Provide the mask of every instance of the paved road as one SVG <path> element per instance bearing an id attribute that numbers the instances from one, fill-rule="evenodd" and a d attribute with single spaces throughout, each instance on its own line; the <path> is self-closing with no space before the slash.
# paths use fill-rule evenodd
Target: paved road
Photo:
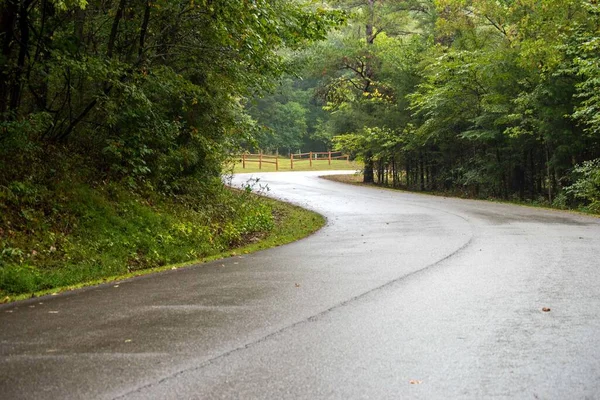
<path id="1" fill-rule="evenodd" d="M 219 399 L 368 399 L 478 399 L 482 398 L 565 399 L 600 398 L 600 220 L 574 214 L 484 202 L 453 199 L 342 185 L 317 178 L 315 173 L 262 174 L 261 181 L 269 184 L 271 194 L 323 213 L 329 225 L 311 237 L 286 246 L 200 266 L 0 307 L 0 399 L 116 399 Z M 249 177 L 237 176 L 238 184 Z"/>

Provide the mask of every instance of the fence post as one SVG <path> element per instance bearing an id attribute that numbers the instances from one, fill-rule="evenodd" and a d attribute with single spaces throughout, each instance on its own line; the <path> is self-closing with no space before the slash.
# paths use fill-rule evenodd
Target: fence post
<path id="1" fill-rule="evenodd" d="M 263 156 L 262 149 L 259 153 L 259 170 L 263 169 L 262 168 L 262 154 Z"/>
<path id="2" fill-rule="evenodd" d="M 242 155 L 242 166 L 244 170 L 246 167 L 246 155 L 244 152 Z"/>
<path id="3" fill-rule="evenodd" d="M 309 162 L 311 168 L 312 166 L 312 159 L 313 155 L 312 151 L 310 152 L 309 153 Z"/>
<path id="4" fill-rule="evenodd" d="M 346 160 L 348 164 L 349 162 L 349 155 L 346 155 Z"/>
<path id="5" fill-rule="evenodd" d="M 332 155 L 331 157 L 331 152 L 329 149 L 328 154 L 328 164 L 331 165 Z"/>
<path id="6" fill-rule="evenodd" d="M 294 154 L 292 153 L 290 153 L 290 167 L 292 171 L 293 169 Z"/>
<path id="7" fill-rule="evenodd" d="M 275 159 L 275 166 L 277 172 L 278 170 L 278 152 Z"/>

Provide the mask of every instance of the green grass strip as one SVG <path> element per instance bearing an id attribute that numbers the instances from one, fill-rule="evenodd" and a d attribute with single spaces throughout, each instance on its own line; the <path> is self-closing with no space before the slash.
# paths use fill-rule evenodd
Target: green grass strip
<path id="1" fill-rule="evenodd" d="M 133 272 L 86 281 L 73 285 L 65 286 L 39 291 L 6 296 L 0 299 L 0 303 L 7 303 L 37 297 L 56 294 L 85 287 L 118 281 L 165 271 L 194 266 L 216 260 L 243 254 L 247 254 L 293 242 L 308 236 L 323 227 L 326 221 L 324 217 L 317 213 L 286 203 L 264 197 L 260 198 L 272 208 L 275 219 L 274 228 L 257 241 L 238 247 L 232 248 L 214 255 L 182 263 L 167 265 L 159 267 L 133 271 Z"/>

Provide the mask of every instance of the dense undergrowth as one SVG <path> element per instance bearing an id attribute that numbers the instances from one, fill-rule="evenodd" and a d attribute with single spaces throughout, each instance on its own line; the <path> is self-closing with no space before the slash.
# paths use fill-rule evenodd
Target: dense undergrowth
<path id="1" fill-rule="evenodd" d="M 404 191 L 439 196 L 481 200 L 496 201 L 528 206 L 550 208 L 561 210 L 568 210 L 590 214 L 600 215 L 600 177 L 598 165 L 598 161 L 594 160 L 576 168 L 573 175 L 579 177 L 575 184 L 565 188 L 565 193 L 560 195 L 551 204 L 545 197 L 540 197 L 536 200 L 520 200 L 517 196 L 509 199 L 480 195 L 468 190 L 419 190 L 399 184 L 395 185 L 391 184 L 384 179 L 371 183 L 364 183 L 364 177 L 362 173 L 338 175 L 330 175 L 322 176 L 323 179 L 354 185 L 373 186 L 394 190 Z"/>
<path id="2" fill-rule="evenodd" d="M 0 295 L 5 296 L 67 286 L 141 270 L 194 260 L 213 255 L 251 240 L 270 231 L 274 225 L 273 207 L 254 194 L 251 186 L 242 191 L 230 190 L 215 180 L 209 184 L 197 182 L 182 196 L 162 195 L 152 191 L 138 193 L 119 183 L 105 183 L 94 186 L 68 181 L 47 185 L 16 181 L 7 186 L 0 186 Z"/>

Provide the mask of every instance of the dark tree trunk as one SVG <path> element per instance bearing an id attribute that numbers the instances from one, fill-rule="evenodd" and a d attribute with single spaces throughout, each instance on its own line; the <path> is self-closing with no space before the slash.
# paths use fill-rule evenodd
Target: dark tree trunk
<path id="1" fill-rule="evenodd" d="M 11 84 L 9 108 L 13 110 L 17 111 L 20 105 L 23 85 L 22 80 L 24 74 L 26 59 L 29 49 L 29 40 L 30 36 L 29 31 L 29 22 L 28 9 L 31 1 L 23 1 L 20 6 L 18 18 L 19 34 L 19 50 L 15 72 Z"/>
<path id="2" fill-rule="evenodd" d="M 119 25 L 122 18 L 123 17 L 126 4 L 126 0 L 120 0 L 112 26 L 110 35 L 109 40 L 107 46 L 107 58 L 113 58 L 114 49 L 118 32 Z"/>
<path id="3" fill-rule="evenodd" d="M 409 188 L 410 188 L 411 183 L 410 179 L 411 169 L 410 158 L 407 154 L 405 162 L 406 178 L 406 187 Z"/>
<path id="4" fill-rule="evenodd" d="M 431 170 L 429 160 L 426 156 L 427 160 L 425 163 L 425 170 L 426 182 L 426 186 L 427 190 L 431 190 Z"/>
<path id="5" fill-rule="evenodd" d="M 8 110 L 11 79 L 11 71 L 10 64 L 12 49 L 14 41 L 14 31 L 20 3 L 16 0 L 5 0 L 0 3 L 0 37 L 2 40 L 2 54 L 0 66 L 0 117 Z"/>
<path id="6" fill-rule="evenodd" d="M 74 29 L 74 34 L 78 41 L 79 46 L 83 45 L 85 41 L 84 36 L 84 29 L 86 13 L 84 9 L 76 8 L 75 12 Z"/>
<path id="7" fill-rule="evenodd" d="M 547 181 L 548 187 L 548 200 L 551 204 L 553 201 L 553 188 L 555 184 L 555 180 L 553 178 L 553 174 L 551 173 L 550 158 L 551 160 L 549 146 L 546 144 L 545 148 L 546 162 Z"/>
<path id="8" fill-rule="evenodd" d="M 365 156 L 365 162 L 363 176 L 363 183 L 374 183 L 374 162 L 372 153 L 369 150 Z M 374 4 L 375 0 L 368 0 L 369 12 L 369 18 L 368 22 L 366 26 L 366 39 L 367 43 L 372 45 L 374 40 L 373 34 L 374 12 Z M 365 88 L 365 92 L 368 88 L 370 83 L 367 78 L 367 82 Z M 366 69 L 369 67 L 365 67 L 365 71 Z"/>
<path id="9" fill-rule="evenodd" d="M 529 151 L 530 172 L 529 170 L 529 173 L 530 177 L 529 181 L 530 199 L 533 200 L 535 199 L 537 193 L 536 188 L 536 175 L 535 154 L 533 149 Z"/>
<path id="10" fill-rule="evenodd" d="M 419 159 L 420 179 L 420 190 L 423 191 L 425 190 L 424 169 L 424 166 L 423 155 L 421 152 L 419 155 Z"/>
<path id="11" fill-rule="evenodd" d="M 365 159 L 363 175 L 363 183 L 374 183 L 374 164 L 371 151 L 366 153 Z"/>
<path id="12" fill-rule="evenodd" d="M 374 8 L 375 0 L 368 0 L 368 10 L 369 14 L 368 18 L 368 22 L 366 26 L 366 40 L 368 44 L 373 44 L 374 42 L 375 37 L 374 32 Z"/>
<path id="13" fill-rule="evenodd" d="M 151 1 L 147 0 L 145 6 L 143 19 L 140 32 L 139 44 L 138 55 L 138 59 L 141 63 L 144 57 L 145 43 L 148 27 L 150 16 L 150 2 Z"/>

